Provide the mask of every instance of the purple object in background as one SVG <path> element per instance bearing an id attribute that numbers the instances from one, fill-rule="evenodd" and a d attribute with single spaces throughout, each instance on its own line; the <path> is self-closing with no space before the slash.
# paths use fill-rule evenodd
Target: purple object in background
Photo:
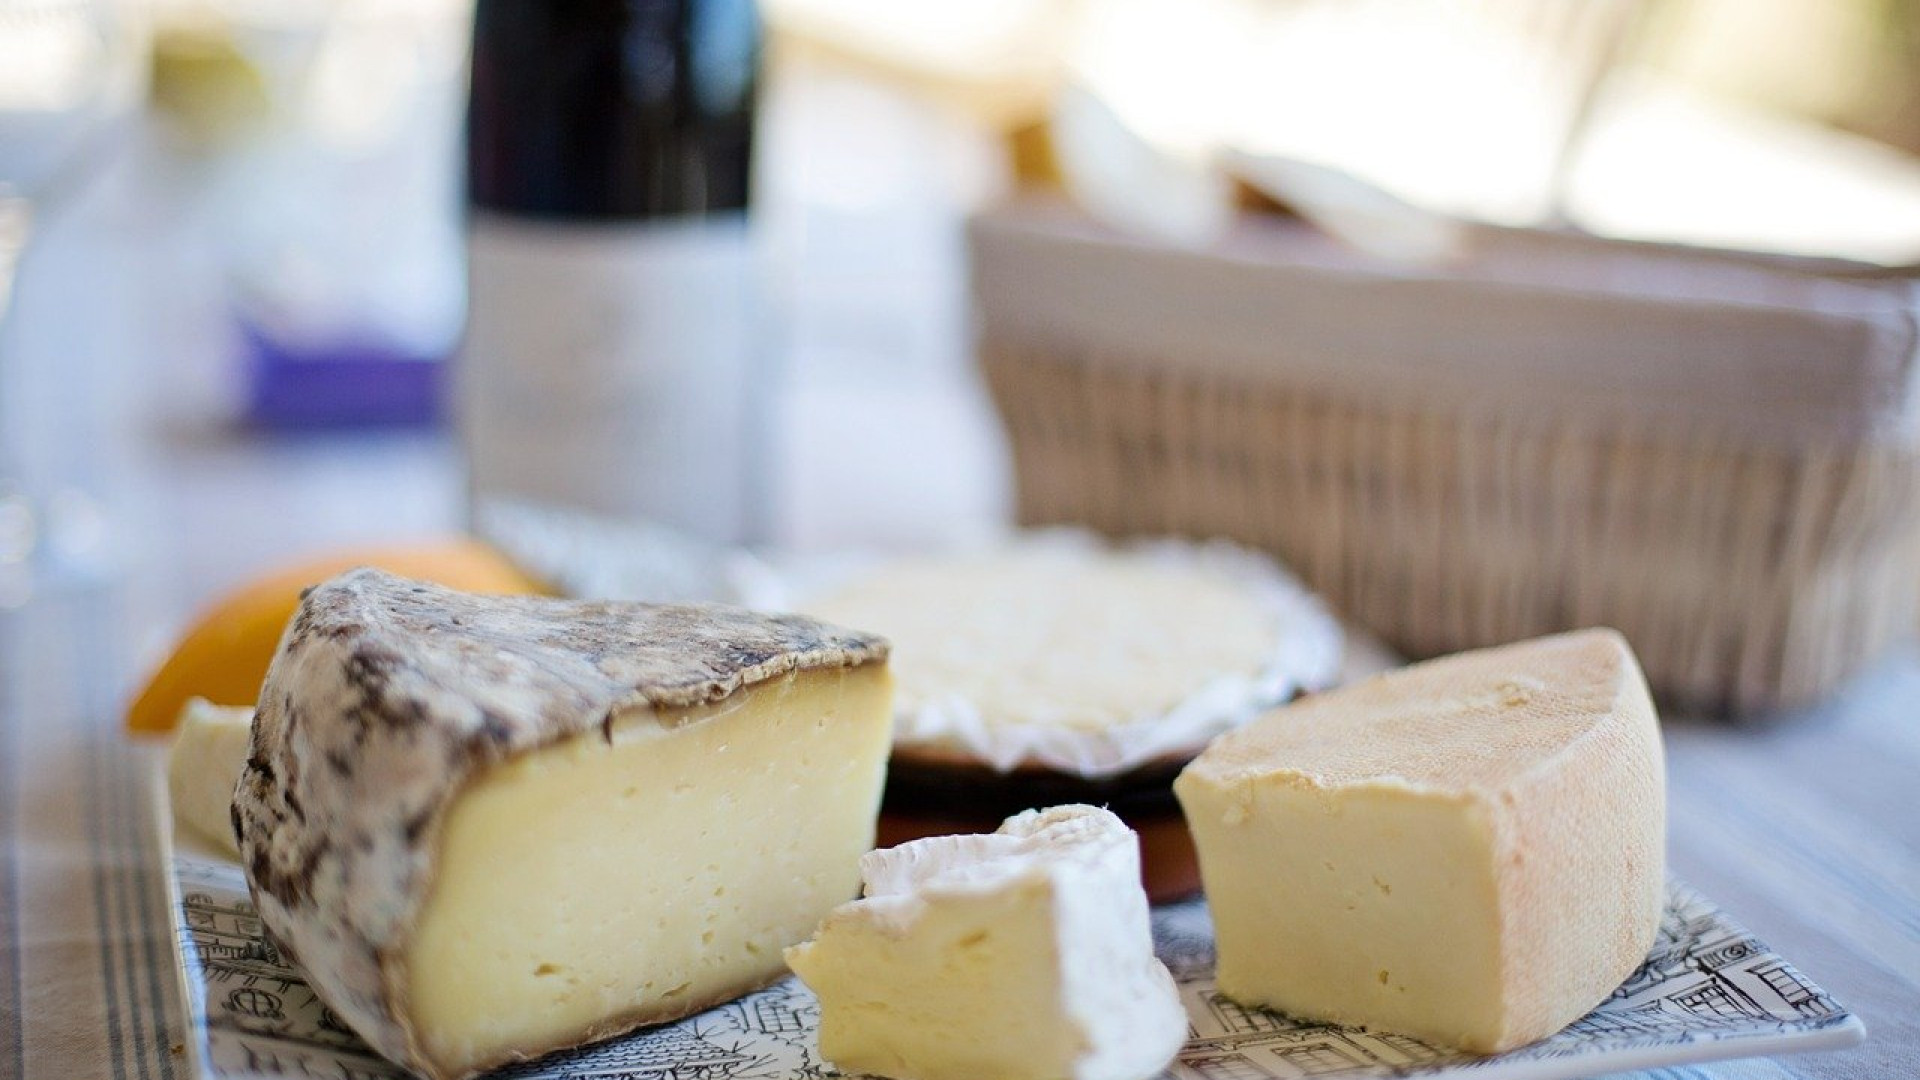
<path id="1" fill-rule="evenodd" d="M 332 429 L 362 427 L 424 426 L 437 423 L 443 415 L 443 393 L 446 365 L 441 357 L 410 354 L 382 343 L 345 341 L 316 346 L 295 346 L 275 339 L 259 325 L 243 318 L 238 324 L 246 344 L 248 388 L 247 420 L 268 429 Z"/>

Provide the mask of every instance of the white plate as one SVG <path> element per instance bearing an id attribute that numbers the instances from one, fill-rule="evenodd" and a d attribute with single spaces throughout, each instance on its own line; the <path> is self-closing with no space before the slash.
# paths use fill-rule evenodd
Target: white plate
<path id="1" fill-rule="evenodd" d="M 1235 1005 L 1214 990 L 1211 922 L 1203 901 L 1163 906 L 1153 916 L 1158 951 L 1178 980 L 1190 1021 L 1190 1038 L 1168 1075 L 1186 1080 L 1261 1080 L 1303 1077 L 1474 1077 L 1480 1080 L 1551 1080 L 1741 1057 L 1839 1048 L 1859 1043 L 1866 1032 L 1858 1019 L 1695 891 L 1675 881 L 1660 935 L 1644 966 L 1592 1013 L 1549 1039 L 1494 1058 L 1462 1057 L 1405 1037 L 1309 1023 Z M 172 836 L 163 776 L 158 786 L 175 950 L 189 1025 L 190 1076 L 203 1080 L 293 1076 L 369 1080 L 409 1075 L 373 1054 L 331 1013 L 265 937 L 248 899 L 242 869 L 188 835 Z M 650 1080 L 772 1080 L 835 1075 L 816 1053 L 816 1000 L 792 978 L 684 1021 L 502 1071 L 497 1076 L 569 1080 L 642 1078 Z"/>

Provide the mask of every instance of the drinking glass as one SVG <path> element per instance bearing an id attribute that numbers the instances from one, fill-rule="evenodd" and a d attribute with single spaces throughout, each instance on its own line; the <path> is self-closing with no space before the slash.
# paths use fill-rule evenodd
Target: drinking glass
<path id="1" fill-rule="evenodd" d="M 7 327 L 16 276 L 37 219 L 73 193 L 123 139 L 121 129 L 143 87 L 145 51 L 137 0 L 0 0 L 0 608 L 20 605 L 37 590 L 52 586 L 80 569 L 72 556 L 82 535 L 93 533 L 101 517 L 88 496 L 76 490 L 46 490 L 23 474 L 17 419 L 22 402 L 10 400 L 9 389 L 17 380 L 7 356 Z"/>

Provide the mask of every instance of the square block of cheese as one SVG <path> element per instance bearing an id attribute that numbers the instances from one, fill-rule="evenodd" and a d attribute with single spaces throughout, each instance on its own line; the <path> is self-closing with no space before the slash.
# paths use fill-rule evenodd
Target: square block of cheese
<path id="1" fill-rule="evenodd" d="M 1120 819 L 1103 809 L 1070 805 L 1016 814 L 994 834 L 931 837 L 870 854 L 863 862 L 867 896 L 830 914 L 811 941 L 788 950 L 789 964 L 821 1000 L 821 1053 L 840 1069 L 909 1080 L 1144 1080 L 1164 1070 L 1186 1038 L 1188 1022 L 1170 973 L 1154 956 L 1148 906 L 1139 878 L 1138 840 Z"/>
<path id="2" fill-rule="evenodd" d="M 1548 1036 L 1597 1005 L 1643 961 L 1655 938 L 1664 896 L 1664 772 L 1656 717 L 1636 661 L 1618 633 L 1590 630 L 1443 658 L 1294 703 L 1218 740 L 1186 769 L 1174 785 L 1195 838 L 1216 929 L 1219 988 L 1233 1000 L 1302 1017 L 1395 1031 L 1475 1052 L 1498 1052 Z"/>
<path id="3" fill-rule="evenodd" d="M 312 590 L 289 628 L 263 688 L 249 761 L 235 797 L 243 863 L 261 918 L 330 1007 L 381 1054 L 433 1080 L 447 1080 L 694 1013 L 783 976 L 782 952 L 859 889 L 859 859 L 872 845 L 892 723 L 884 641 L 804 619 L 728 609 L 465 596 L 371 571 L 355 571 Z"/>

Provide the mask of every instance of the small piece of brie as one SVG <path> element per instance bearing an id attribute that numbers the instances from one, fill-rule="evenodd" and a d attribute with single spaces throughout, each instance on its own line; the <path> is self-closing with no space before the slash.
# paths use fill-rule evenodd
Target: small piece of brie
<path id="1" fill-rule="evenodd" d="M 182 708 L 177 733 L 169 748 L 167 765 L 169 798 L 175 823 L 187 827 L 196 837 L 215 845 L 220 853 L 238 859 L 231 810 L 234 792 L 247 758 L 253 714 L 252 706 L 232 707 L 215 705 L 201 698 L 193 698 Z"/>
<path id="2" fill-rule="evenodd" d="M 1655 714 L 1637 662 L 1617 632 L 1590 630 L 1438 659 L 1294 703 L 1216 740 L 1174 783 L 1197 847 L 1216 932 L 1218 988 L 1236 1001 L 1311 1019 L 1381 1028 L 1476 1052 L 1496 1053 L 1545 1037 L 1594 1008 L 1643 961 L 1656 936 L 1665 894 L 1663 758 Z"/>
<path id="3" fill-rule="evenodd" d="M 821 999 L 821 1054 L 840 1068 L 908 1080 L 1143 1080 L 1167 1067 L 1187 1036 L 1188 1022 L 1170 974 L 1153 955 L 1148 903 L 1140 884 L 1137 837 L 1111 812 L 1086 806 L 1064 806 L 1016 815 L 993 834 L 934 837 L 871 853 L 861 861 L 867 897 L 836 909 L 821 925 L 813 941 L 788 949 L 787 962 Z"/>

